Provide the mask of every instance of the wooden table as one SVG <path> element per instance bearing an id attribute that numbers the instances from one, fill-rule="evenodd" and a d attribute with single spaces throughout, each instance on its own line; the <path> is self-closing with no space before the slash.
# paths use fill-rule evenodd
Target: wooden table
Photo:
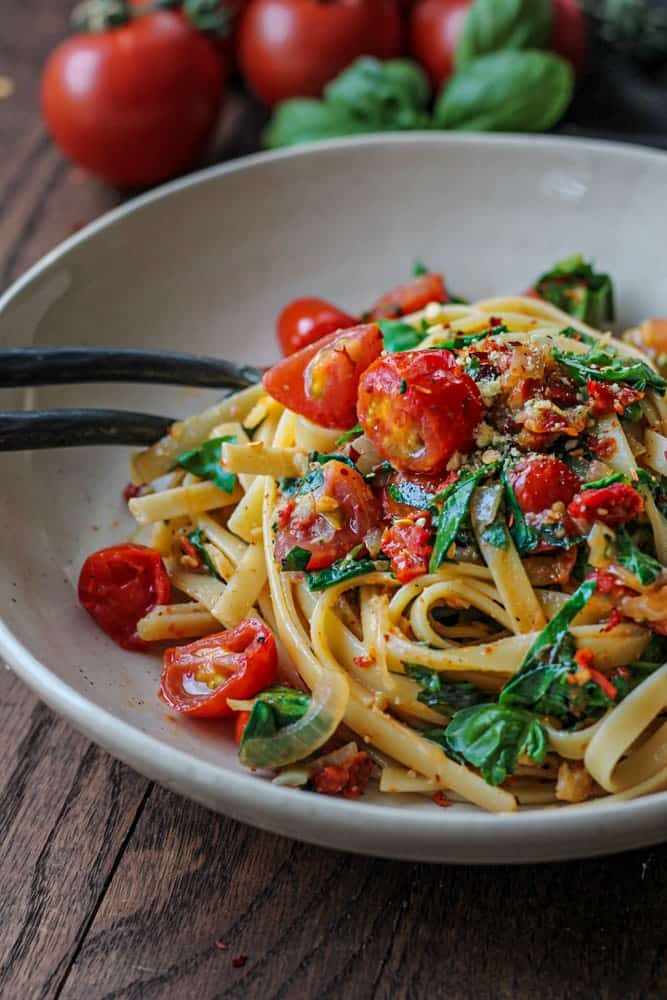
<path id="1" fill-rule="evenodd" d="M 318 849 L 254 831 L 170 794 L 103 753 L 43 706 L 9 672 L 0 670 L 0 997 L 15 1000 L 37 997 L 89 998 L 224 997 L 278 998 L 369 997 L 529 998 L 667 997 L 666 909 L 667 846 L 595 861 L 508 869 L 442 867 L 367 859 Z M 13 78 L 15 94 L 0 104 L 0 288 L 5 287 L 42 254 L 77 228 L 121 200 L 121 195 L 69 167 L 50 144 L 37 115 L 37 79 L 45 53 L 66 30 L 67 0 L 8 0 L 0 24 L 0 73 Z M 238 98 L 225 115 L 217 155 L 242 153 L 257 141 L 257 114 Z"/>

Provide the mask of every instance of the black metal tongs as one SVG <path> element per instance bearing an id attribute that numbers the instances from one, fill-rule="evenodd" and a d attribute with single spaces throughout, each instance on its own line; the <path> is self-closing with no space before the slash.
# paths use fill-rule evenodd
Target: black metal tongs
<path id="1" fill-rule="evenodd" d="M 125 349 L 64 347 L 60 348 L 20 348 L 0 350 L 0 388 L 28 387 L 91 382 L 154 383 L 238 390 L 260 382 L 262 370 L 248 365 L 238 365 L 225 360 L 186 354 Z M 166 433 L 175 418 L 121 410 L 73 408 L 19 411 L 0 410 L 0 451 L 8 451 L 104 444 L 150 445 Z"/>

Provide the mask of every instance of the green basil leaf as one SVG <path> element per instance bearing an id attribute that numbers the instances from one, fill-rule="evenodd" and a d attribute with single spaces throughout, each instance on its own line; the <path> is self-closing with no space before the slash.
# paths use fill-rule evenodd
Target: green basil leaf
<path id="1" fill-rule="evenodd" d="M 356 426 L 343 434 L 335 441 L 335 445 L 338 447 L 349 442 L 363 433 L 363 428 L 359 423 Z"/>
<path id="2" fill-rule="evenodd" d="M 455 59 L 457 70 L 476 58 L 491 52 L 510 49 L 540 49 L 548 46 L 552 28 L 552 0 L 475 0 L 468 11 L 457 47 Z"/>
<path id="3" fill-rule="evenodd" d="M 281 565 L 283 570 L 288 571 L 305 571 L 313 553 L 308 550 L 299 546 L 294 546 L 282 560 Z"/>
<path id="4" fill-rule="evenodd" d="M 310 693 L 281 685 L 276 685 L 258 694 L 257 700 L 271 707 L 274 712 L 277 728 L 282 728 L 300 719 L 307 712 L 311 699 Z"/>
<path id="5" fill-rule="evenodd" d="M 496 520 L 490 524 L 482 531 L 482 539 L 495 548 L 507 549 L 509 542 L 507 530 L 502 520 Z"/>
<path id="6" fill-rule="evenodd" d="M 415 349 L 425 338 L 427 334 L 418 330 L 402 320 L 381 319 L 377 322 L 382 332 L 385 350 L 392 353 Z"/>
<path id="7" fill-rule="evenodd" d="M 642 586 L 648 586 L 655 582 L 662 571 L 662 564 L 652 556 L 642 552 L 633 541 L 625 527 L 621 527 L 617 530 L 615 542 L 618 562 L 635 575 Z"/>
<path id="8" fill-rule="evenodd" d="M 231 494 L 236 486 L 237 478 L 235 474 L 225 471 L 221 464 L 222 447 L 225 442 L 236 443 L 236 436 L 226 436 L 206 440 L 200 447 L 189 450 L 179 455 L 176 462 L 188 471 L 202 478 L 208 479 L 225 492 Z"/>
<path id="9" fill-rule="evenodd" d="M 430 91 L 427 78 L 420 66 L 413 61 L 399 59 L 382 61 L 369 56 L 359 58 L 324 88 L 325 105 L 342 112 L 352 121 L 363 124 L 367 131 L 417 129 L 427 124 L 426 106 L 429 99 Z"/>
<path id="10" fill-rule="evenodd" d="M 504 333 L 508 331 L 507 325 L 498 325 L 474 334 L 456 336 L 452 339 L 434 345 L 442 349 L 455 350 L 468 346 L 478 341 Z"/>
<path id="11" fill-rule="evenodd" d="M 222 579 L 218 573 L 210 556 L 204 545 L 202 529 L 196 529 L 186 536 L 195 549 L 203 563 L 206 567 L 210 575 L 219 580 Z"/>
<path id="12" fill-rule="evenodd" d="M 469 682 L 456 682 L 448 681 L 441 677 L 438 672 L 416 664 L 405 663 L 404 668 L 406 675 L 421 685 L 423 689 L 417 696 L 417 700 L 421 703 L 444 715 L 451 715 L 458 710 L 474 705 L 491 701 L 493 696 Z"/>
<path id="13" fill-rule="evenodd" d="M 387 487 L 387 491 L 392 500 L 399 503 L 422 510 L 430 510 L 436 494 L 429 493 L 416 483 L 408 481 L 404 481 L 399 484 L 391 484 Z"/>
<path id="14" fill-rule="evenodd" d="M 337 461 L 347 465 L 356 470 L 356 466 L 352 459 L 343 454 L 335 453 L 330 454 L 314 451 L 309 453 L 308 458 L 309 463 L 316 463 L 322 465 L 330 461 Z"/>
<path id="15" fill-rule="evenodd" d="M 421 259 L 417 258 L 413 266 L 412 275 L 415 278 L 423 276 L 431 273 L 430 270 L 424 263 Z"/>
<path id="16" fill-rule="evenodd" d="M 564 311 L 594 326 L 601 326 L 614 319 L 614 301 L 612 281 L 608 274 L 595 272 L 591 263 L 585 261 L 582 255 L 577 254 L 560 261 L 547 272 L 540 276 L 535 283 L 535 289 L 542 298 Z M 584 334 L 579 333 L 577 339 L 583 340 Z"/>
<path id="17" fill-rule="evenodd" d="M 442 496 L 443 504 L 439 516 L 435 542 L 429 565 L 429 572 L 434 573 L 445 558 L 460 529 L 468 516 L 472 496 L 478 484 L 494 470 L 490 466 L 463 476 L 447 489 Z"/>
<path id="18" fill-rule="evenodd" d="M 480 769 L 483 777 L 491 785 L 499 785 L 516 770 L 519 757 L 524 753 L 539 765 L 544 761 L 548 748 L 548 739 L 546 731 L 535 715 L 523 709 L 493 704 L 482 704 L 457 712 L 445 730 L 445 739 L 449 748 L 470 764 Z"/>
<path id="19" fill-rule="evenodd" d="M 546 650 L 553 648 L 558 650 L 567 635 L 570 624 L 590 600 L 596 588 L 596 582 L 594 578 L 583 582 L 541 632 L 528 652 L 518 673 L 515 678 L 529 669 Z M 500 701 L 502 702 L 504 692 L 510 688 L 513 682 L 511 680 L 501 693 Z"/>
<path id="20" fill-rule="evenodd" d="M 626 384 L 641 392 L 650 387 L 663 395 L 667 387 L 667 381 L 659 375 L 646 363 L 636 358 L 618 356 L 612 347 L 598 343 L 592 347 L 584 354 L 577 354 L 570 352 L 564 352 L 554 346 L 552 354 L 555 360 L 564 367 L 578 384 L 584 386 L 589 379 L 606 383 Z"/>
<path id="21" fill-rule="evenodd" d="M 319 571 L 307 572 L 306 577 L 310 591 L 321 591 L 346 580 L 375 571 L 376 567 L 374 562 L 368 559 L 357 560 L 348 556 Z"/>
<path id="22" fill-rule="evenodd" d="M 267 738 L 275 735 L 279 728 L 277 722 L 276 716 L 271 706 L 258 699 L 254 704 L 247 722 L 245 726 L 239 747 L 239 754 L 244 745 L 249 739 L 260 738 Z"/>
<path id="23" fill-rule="evenodd" d="M 519 554 L 523 556 L 533 551 L 537 546 L 539 539 L 536 533 L 526 521 L 524 514 L 519 504 L 514 490 L 509 481 L 507 473 L 507 465 L 501 471 L 501 479 L 505 492 L 506 501 L 511 517 L 510 533 Z"/>
<path id="24" fill-rule="evenodd" d="M 573 89 L 574 76 L 570 64 L 554 54 L 533 50 L 514 51 L 508 50 L 479 57 L 462 68 L 445 85 L 435 107 L 434 122 L 438 128 L 471 131 L 543 131 L 558 123 L 570 102 Z"/>
<path id="25" fill-rule="evenodd" d="M 263 144 L 269 148 L 276 148 L 367 132 L 368 128 L 364 120 L 356 120 L 341 106 L 328 104 L 322 101 L 308 98 L 294 98 L 280 103 L 275 110 L 271 120 L 263 135 Z"/>
<path id="26" fill-rule="evenodd" d="M 618 472 L 602 478 L 582 484 L 580 488 L 581 491 L 603 488 L 620 482 L 627 482 L 627 478 L 624 473 Z"/>

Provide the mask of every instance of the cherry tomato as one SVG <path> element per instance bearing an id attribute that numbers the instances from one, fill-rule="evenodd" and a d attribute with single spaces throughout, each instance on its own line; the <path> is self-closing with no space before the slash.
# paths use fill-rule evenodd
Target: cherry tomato
<path id="1" fill-rule="evenodd" d="M 573 498 L 568 507 L 568 512 L 572 518 L 589 523 L 597 520 L 612 528 L 618 527 L 635 518 L 644 511 L 644 502 L 640 495 L 631 485 L 624 483 L 615 483 L 609 486 L 582 491 Z"/>
<path id="2" fill-rule="evenodd" d="M 235 713 L 228 705 L 227 698 L 247 700 L 275 682 L 277 667 L 277 651 L 273 635 L 266 625 L 255 619 L 246 619 L 234 628 L 221 633 L 210 635 L 186 645 L 167 649 L 164 654 L 161 682 L 161 696 L 172 709 L 191 717 L 208 718 L 232 717 Z"/>
<path id="3" fill-rule="evenodd" d="M 284 559 L 293 548 L 300 547 L 312 552 L 306 569 L 313 570 L 325 567 L 346 555 L 354 547 L 363 543 L 366 536 L 379 522 L 379 513 L 371 490 L 358 472 L 342 462 L 333 459 L 322 466 L 323 483 L 313 491 L 297 498 L 289 497 L 278 514 L 278 527 L 275 545 L 275 555 L 278 560 Z"/>
<path id="4" fill-rule="evenodd" d="M 614 413 L 622 415 L 626 408 L 643 399 L 645 394 L 628 386 L 603 383 L 590 379 L 586 382 L 591 412 L 597 417 L 608 415 Z"/>
<path id="5" fill-rule="evenodd" d="M 375 319 L 399 317 L 417 311 L 432 302 L 444 303 L 449 299 L 442 274 L 433 273 L 421 275 L 410 282 L 395 288 L 381 296 L 370 309 L 370 318 Z"/>
<path id="6" fill-rule="evenodd" d="M 366 434 L 374 443 L 379 454 L 400 471 L 422 473 L 440 473 L 456 451 L 468 452 L 473 444 L 475 428 L 482 418 L 484 407 L 476 384 L 456 363 L 454 355 L 450 351 L 436 349 L 387 354 L 379 359 L 363 374 L 359 387 L 358 416 Z"/>
<path id="7" fill-rule="evenodd" d="M 240 745 L 245 729 L 250 717 L 251 713 L 250 711 L 241 711 L 236 714 L 234 729 L 234 738 L 237 745 Z"/>
<path id="8" fill-rule="evenodd" d="M 144 651 L 149 645 L 138 637 L 136 623 L 157 605 L 167 603 L 170 595 L 170 581 L 160 554 L 145 546 L 136 544 L 122 544 L 100 550 L 88 556 L 81 569 L 78 585 L 79 602 L 98 624 L 117 644 L 126 649 Z"/>
<path id="9" fill-rule="evenodd" d="M 557 501 L 568 505 L 580 487 L 580 480 L 563 461 L 553 456 L 541 456 L 523 459 L 516 464 L 510 474 L 509 479 L 522 511 L 526 513 L 540 513 L 551 508 Z"/>
<path id="10" fill-rule="evenodd" d="M 263 386 L 269 394 L 284 405 L 322 427 L 348 429 L 355 425 L 357 390 L 361 375 L 380 354 L 383 347 L 382 336 L 376 323 L 349 328 L 341 333 L 334 333 L 288 357 L 271 368 L 263 377 Z"/>
<path id="11" fill-rule="evenodd" d="M 403 518 L 384 530 L 380 548 L 391 560 L 391 567 L 400 583 L 404 584 L 427 572 L 433 546 L 430 543 L 430 515 L 426 513 L 417 518 Z M 426 526 L 416 523 L 418 519 L 426 521 Z"/>
<path id="12" fill-rule="evenodd" d="M 125 25 L 104 31 L 74 35 L 56 48 L 45 66 L 41 84 L 42 115 L 54 139 L 72 161 L 115 185 L 135 187 L 157 183 L 187 168 L 200 156 L 214 126 L 223 93 L 226 72 L 223 57 L 216 43 L 194 28 L 180 12 L 164 11 L 139 16 Z"/>
<path id="13" fill-rule="evenodd" d="M 314 343 L 330 333 L 354 326 L 358 320 L 324 300 L 317 298 L 301 298 L 293 301 L 282 310 L 278 319 L 277 334 L 283 353 L 287 356 Z"/>
<path id="14" fill-rule="evenodd" d="M 273 105 L 292 96 L 320 96 L 324 86 L 360 55 L 375 55 L 381 58 L 389 58 L 402 54 L 402 29 L 399 0 L 251 0 L 242 15 L 239 30 L 239 64 L 246 82 L 263 103 Z"/>
<path id="15" fill-rule="evenodd" d="M 409 46 L 411 54 L 422 66 L 429 76 L 435 91 L 453 74 L 455 67 L 455 53 L 472 0 L 418 0 L 411 9 Z M 585 61 L 587 46 L 587 28 L 585 15 L 578 0 L 553 0 L 553 26 L 550 48 L 571 62 L 577 73 L 581 71 Z"/>

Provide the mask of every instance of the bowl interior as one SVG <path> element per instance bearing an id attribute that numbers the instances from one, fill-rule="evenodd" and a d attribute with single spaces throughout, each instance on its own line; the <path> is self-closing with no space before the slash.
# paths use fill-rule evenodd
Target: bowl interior
<path id="1" fill-rule="evenodd" d="M 375 294 L 408 277 L 417 257 L 445 273 L 450 289 L 471 298 L 522 290 L 553 261 L 579 250 L 613 275 L 621 324 L 667 311 L 667 269 L 664 265 L 664 193 L 667 180 L 667 157 L 634 149 L 561 140 L 417 135 L 383 137 L 246 160 L 170 186 L 88 228 L 34 269 L 0 304 L 0 344 L 113 345 L 193 351 L 261 364 L 277 357 L 273 326 L 280 307 L 300 294 L 319 294 L 350 309 L 361 309 Z M 214 725 L 173 724 L 155 698 L 160 662 L 116 649 L 77 606 L 75 588 L 81 559 L 93 549 L 125 537 L 132 527 L 120 494 L 127 477 L 128 449 L 106 448 L 3 455 L 0 500 L 0 608 L 7 630 L 46 670 L 26 678 L 62 710 L 60 698 L 44 679 L 63 681 L 80 700 L 77 722 L 123 756 L 97 708 L 188 757 L 179 759 L 179 776 L 166 769 L 162 779 L 186 791 L 199 766 L 210 764 L 221 777 L 207 792 L 192 792 L 212 804 L 225 807 L 224 776 L 240 773 L 234 749 Z M 3 394 L 8 407 L 107 405 L 179 416 L 205 407 L 216 394 L 194 390 L 133 386 L 74 386 Z M 423 816 L 430 805 L 412 802 L 400 809 L 391 800 L 384 809 Z"/>

